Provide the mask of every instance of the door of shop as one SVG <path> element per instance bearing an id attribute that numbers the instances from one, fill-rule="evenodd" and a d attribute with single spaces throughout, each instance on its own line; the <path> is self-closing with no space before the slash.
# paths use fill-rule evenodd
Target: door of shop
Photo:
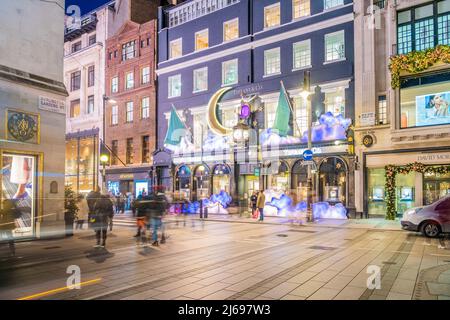
<path id="1" fill-rule="evenodd" d="M 134 181 L 132 180 L 121 180 L 120 183 L 120 192 L 125 194 L 128 193 L 134 193 Z"/>

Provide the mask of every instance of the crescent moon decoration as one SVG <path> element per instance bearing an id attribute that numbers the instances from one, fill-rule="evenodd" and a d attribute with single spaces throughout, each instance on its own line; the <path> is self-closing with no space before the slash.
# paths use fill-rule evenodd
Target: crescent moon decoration
<path id="1" fill-rule="evenodd" d="M 214 93 L 210 100 L 208 104 L 208 109 L 207 122 L 209 127 L 214 134 L 221 136 L 226 136 L 232 134 L 232 129 L 226 127 L 221 124 L 217 116 L 217 108 L 218 104 L 225 93 L 232 89 L 231 87 L 220 88 L 216 93 Z"/>

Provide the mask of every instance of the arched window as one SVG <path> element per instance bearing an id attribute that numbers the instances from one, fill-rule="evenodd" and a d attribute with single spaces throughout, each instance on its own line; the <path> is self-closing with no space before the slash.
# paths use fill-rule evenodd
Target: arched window
<path id="1" fill-rule="evenodd" d="M 221 192 L 219 191 L 224 191 L 230 194 L 231 176 L 231 168 L 226 164 L 219 164 L 214 167 L 214 168 L 212 172 L 212 180 L 213 184 L 212 189 L 213 194 L 217 194 Z"/>
<path id="2" fill-rule="evenodd" d="M 346 200 L 346 187 L 347 167 L 345 162 L 341 159 L 337 157 L 330 157 L 324 159 L 320 166 L 319 171 L 319 192 L 320 200 L 332 203 L 342 202 L 345 206 Z"/>
<path id="3" fill-rule="evenodd" d="M 175 189 L 178 194 L 178 197 L 182 199 L 190 199 L 191 189 L 191 174 L 192 176 L 191 170 L 188 166 L 184 165 L 183 165 L 178 168 L 178 169 L 176 173 L 175 185 Z"/>
<path id="4" fill-rule="evenodd" d="M 196 196 L 196 200 L 204 199 L 209 197 L 210 195 L 209 188 L 210 190 L 210 170 L 208 166 L 204 164 L 200 164 L 202 165 L 197 166 L 194 171 L 194 188 L 193 188 Z"/>

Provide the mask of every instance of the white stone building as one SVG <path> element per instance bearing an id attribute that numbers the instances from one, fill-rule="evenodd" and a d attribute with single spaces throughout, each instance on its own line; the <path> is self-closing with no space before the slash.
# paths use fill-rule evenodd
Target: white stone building
<path id="1" fill-rule="evenodd" d="M 81 26 L 67 27 L 65 31 L 64 58 L 64 79 L 69 95 L 66 100 L 67 107 L 66 126 L 66 184 L 72 186 L 73 190 L 86 193 L 93 189 L 97 185 L 102 186 L 102 175 L 98 172 L 100 151 L 103 134 L 103 106 L 105 94 L 105 42 L 114 27 L 114 10 L 115 1 L 111 1 L 81 17 Z"/>
<path id="2" fill-rule="evenodd" d="M 440 61 L 424 71 L 412 73 L 404 71 L 400 72 L 400 87 L 391 84 L 392 75 L 389 69 L 389 58 L 414 51 L 433 50 L 440 45 L 450 45 L 450 0 L 399 0 L 375 1 L 375 14 L 370 15 L 371 0 L 355 1 L 355 43 L 360 43 L 355 49 L 355 96 L 356 120 L 355 136 L 359 168 L 356 174 L 355 193 L 357 212 L 382 217 L 386 212 L 385 166 L 389 164 L 397 166 L 418 162 L 426 166 L 439 167 L 450 164 L 450 65 Z M 408 174 L 398 174 L 396 178 L 395 205 L 398 217 L 408 208 L 428 204 L 450 192 L 450 175 L 436 174 L 424 174 L 412 172 Z"/>
<path id="3" fill-rule="evenodd" d="M 46 3 L 36 0 L 17 1 L 13 0 L 3 0 L 0 7 L 0 169 L 1 195 L 2 200 L 13 198 L 21 214 L 15 221 L 13 238 L 24 238 L 42 237 L 56 233 L 61 233 L 64 229 L 64 159 L 65 107 L 64 103 L 67 93 L 63 81 L 64 0 L 57 0 Z"/>

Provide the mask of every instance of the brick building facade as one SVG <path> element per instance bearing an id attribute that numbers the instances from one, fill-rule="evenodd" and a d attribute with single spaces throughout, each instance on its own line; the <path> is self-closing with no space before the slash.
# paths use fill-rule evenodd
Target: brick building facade
<path id="1" fill-rule="evenodd" d="M 140 24 L 130 20 L 125 22 L 115 35 L 109 38 L 106 43 L 106 62 L 105 81 L 106 91 L 105 116 L 106 122 L 105 135 L 105 141 L 111 152 L 111 162 L 106 172 L 106 179 L 109 190 L 114 193 L 120 192 L 133 194 L 137 196 L 144 188 L 147 192 L 151 183 L 148 173 L 151 166 L 151 153 L 155 146 L 155 122 L 156 112 L 155 73 L 156 19 Z"/>

